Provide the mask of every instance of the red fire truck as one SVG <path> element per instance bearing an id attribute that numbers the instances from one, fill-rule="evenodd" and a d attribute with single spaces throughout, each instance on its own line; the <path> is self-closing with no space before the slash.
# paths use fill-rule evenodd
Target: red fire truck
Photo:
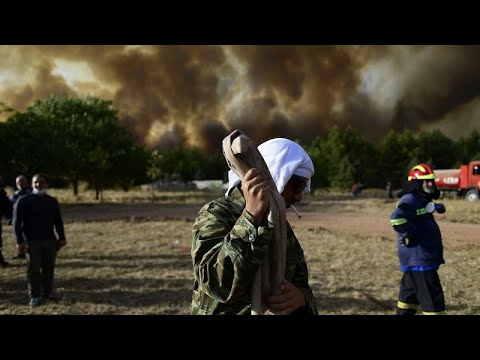
<path id="1" fill-rule="evenodd" d="M 464 196 L 467 201 L 479 201 L 480 177 L 480 161 L 472 161 L 467 165 L 463 165 L 458 169 L 433 169 L 436 176 L 435 180 L 437 188 L 444 193 L 442 194 L 456 192 L 456 196 Z"/>

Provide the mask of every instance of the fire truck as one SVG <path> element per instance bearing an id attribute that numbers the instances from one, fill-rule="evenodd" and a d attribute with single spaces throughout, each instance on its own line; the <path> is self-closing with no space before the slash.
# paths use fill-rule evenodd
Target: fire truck
<path id="1" fill-rule="evenodd" d="M 473 161 L 466 165 L 461 165 L 460 169 L 433 169 L 436 176 L 435 180 L 437 188 L 441 191 L 443 195 L 455 193 L 458 196 L 462 196 L 467 200 L 471 202 L 479 200 L 480 178 L 480 161 Z"/>

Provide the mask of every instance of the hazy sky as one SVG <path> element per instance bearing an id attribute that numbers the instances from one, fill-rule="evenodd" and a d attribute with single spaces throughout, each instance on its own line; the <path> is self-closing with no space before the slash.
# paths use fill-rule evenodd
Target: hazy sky
<path id="1" fill-rule="evenodd" d="M 392 128 L 417 130 L 439 128 L 450 137 L 466 136 L 474 129 L 480 130 L 480 46 L 278 46 L 199 46 L 135 46 L 129 45 L 93 46 L 0 46 L 0 101 L 21 112 L 35 100 L 47 98 L 50 94 L 79 96 L 92 95 L 113 101 L 123 123 L 131 125 L 139 138 L 151 147 L 178 144 L 199 146 L 208 151 L 221 148 L 221 139 L 236 127 L 259 143 L 271 137 L 299 138 L 308 143 L 317 135 L 324 135 L 333 124 L 350 124 L 371 140 L 376 140 Z"/>

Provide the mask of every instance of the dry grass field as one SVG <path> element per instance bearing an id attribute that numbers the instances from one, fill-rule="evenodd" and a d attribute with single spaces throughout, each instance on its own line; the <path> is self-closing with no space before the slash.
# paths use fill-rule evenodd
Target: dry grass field
<path id="1" fill-rule="evenodd" d="M 70 192 L 52 189 L 50 193 L 59 199 L 64 217 L 68 245 L 59 252 L 56 271 L 56 285 L 63 298 L 58 304 L 49 303 L 34 309 L 29 309 L 25 277 L 26 267 L 25 261 L 9 260 L 12 266 L 0 269 L 0 314 L 188 314 L 190 309 L 191 289 L 193 280 L 190 254 L 191 230 L 196 213 L 205 202 L 220 195 L 220 193 L 202 192 L 180 193 L 104 192 L 102 203 L 94 202 L 93 193 L 86 192 L 78 199 L 72 197 Z M 305 203 L 298 208 L 302 215 L 302 220 L 289 213 L 288 217 L 304 249 L 309 268 L 311 285 L 316 297 L 319 313 L 323 315 L 394 315 L 397 294 L 401 273 L 398 268 L 395 235 L 389 224 L 389 216 L 395 205 L 395 200 L 382 199 L 383 192 L 364 192 L 360 198 L 351 199 L 348 194 L 325 193 L 307 197 Z M 460 200 L 445 200 L 447 214 L 435 215 L 443 232 L 446 264 L 438 270 L 445 292 L 448 314 L 480 314 L 480 280 L 477 274 L 480 267 L 480 204 L 473 204 Z M 4 255 L 8 260 L 15 252 L 15 243 L 11 227 L 4 223 Z"/>

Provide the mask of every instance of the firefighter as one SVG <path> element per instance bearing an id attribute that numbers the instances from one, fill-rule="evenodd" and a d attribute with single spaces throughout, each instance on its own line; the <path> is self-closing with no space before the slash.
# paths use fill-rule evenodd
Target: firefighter
<path id="1" fill-rule="evenodd" d="M 407 189 L 398 194 L 399 200 L 395 209 L 390 217 L 391 223 L 398 236 L 398 254 L 400 262 L 400 268 L 403 273 L 401 281 L 397 309 L 397 315 L 415 315 L 420 308 L 424 314 L 433 315 L 445 314 L 445 307 L 444 294 L 437 271 L 440 265 L 444 264 L 442 239 L 440 230 L 432 212 L 445 213 L 445 205 L 437 203 L 431 201 L 438 198 L 440 193 L 435 184 L 435 175 L 429 165 L 422 163 L 412 168 L 409 172 Z"/>

